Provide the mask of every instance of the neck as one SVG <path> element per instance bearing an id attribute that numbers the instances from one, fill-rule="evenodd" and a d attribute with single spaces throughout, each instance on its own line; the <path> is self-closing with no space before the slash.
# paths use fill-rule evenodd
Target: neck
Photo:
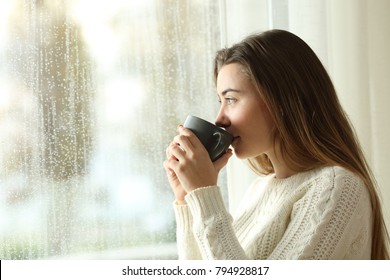
<path id="1" fill-rule="evenodd" d="M 271 162 L 275 172 L 275 177 L 279 179 L 282 179 L 287 178 L 297 173 L 297 171 L 291 169 L 284 161 L 279 152 L 279 155 L 277 156 L 274 151 L 273 153 L 267 153 L 267 155 Z"/>
<path id="2" fill-rule="evenodd" d="M 281 179 L 287 178 L 291 176 L 296 174 L 297 172 L 290 169 L 281 167 L 282 166 L 276 167 L 274 164 L 275 176 L 276 178 Z"/>

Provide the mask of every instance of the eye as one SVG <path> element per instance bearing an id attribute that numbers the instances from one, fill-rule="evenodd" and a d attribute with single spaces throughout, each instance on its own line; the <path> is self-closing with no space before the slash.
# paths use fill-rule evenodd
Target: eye
<path id="1" fill-rule="evenodd" d="M 236 99 L 234 98 L 226 97 L 225 99 L 227 104 L 230 105 L 234 104 L 236 101 Z"/>

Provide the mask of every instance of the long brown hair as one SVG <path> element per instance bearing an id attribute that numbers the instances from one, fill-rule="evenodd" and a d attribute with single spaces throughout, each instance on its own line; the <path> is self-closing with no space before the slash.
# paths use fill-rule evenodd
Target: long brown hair
<path id="1" fill-rule="evenodd" d="M 261 97 L 265 103 L 275 123 L 274 139 L 279 138 L 282 157 L 289 167 L 298 172 L 309 170 L 323 165 L 338 165 L 350 170 L 362 178 L 370 194 L 373 213 L 373 235 L 371 259 L 389 259 L 388 243 L 389 239 L 387 230 L 383 218 L 382 210 L 375 179 L 363 153 L 352 125 L 341 106 L 332 82 L 326 70 L 312 49 L 301 39 L 292 33 L 281 30 L 271 30 L 266 32 L 249 36 L 239 43 L 219 51 L 216 55 L 214 69 L 214 77 L 215 81 L 222 66 L 231 63 L 239 63 L 252 82 L 256 86 Z M 265 154 L 248 160 L 249 164 L 257 173 L 265 174 L 274 173 L 273 165 Z"/>

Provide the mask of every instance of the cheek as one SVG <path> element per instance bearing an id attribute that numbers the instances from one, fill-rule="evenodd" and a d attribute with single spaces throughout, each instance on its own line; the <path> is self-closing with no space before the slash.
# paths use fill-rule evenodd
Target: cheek
<path id="1" fill-rule="evenodd" d="M 262 126 L 265 130 L 272 130 L 275 125 L 272 117 L 268 109 L 264 103 L 260 101 L 257 105 L 257 107 L 254 111 L 256 115 L 257 119 Z"/>
<path id="2" fill-rule="evenodd" d="M 248 123 L 249 119 L 250 120 L 245 113 L 240 114 L 236 114 L 232 120 L 237 127 L 245 128 Z"/>
<path id="3" fill-rule="evenodd" d="M 240 135 L 241 136 L 246 136 L 246 137 L 253 134 L 254 126 L 256 126 L 256 118 L 247 111 L 242 111 L 239 113 L 234 115 L 234 118 L 231 119 L 232 125 L 233 125 L 235 129 L 235 133 Z"/>
<path id="4" fill-rule="evenodd" d="M 264 141 L 269 138 L 273 131 L 275 126 L 271 116 L 265 106 L 256 106 L 246 115 L 242 117 L 241 121 L 248 126 L 248 133 L 254 136 L 260 140 Z"/>

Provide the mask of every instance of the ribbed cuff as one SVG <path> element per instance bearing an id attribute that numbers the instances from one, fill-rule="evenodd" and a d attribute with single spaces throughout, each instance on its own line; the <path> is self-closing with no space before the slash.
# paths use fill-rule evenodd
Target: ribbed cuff
<path id="1" fill-rule="evenodd" d="M 206 218 L 215 215 L 215 213 L 226 213 L 227 211 L 224 204 L 220 190 L 219 186 L 210 186 L 208 187 L 199 188 L 187 194 L 185 198 L 190 209 L 193 217 L 197 217 Z"/>
<path id="2" fill-rule="evenodd" d="M 190 211 L 189 206 L 185 204 L 181 205 L 176 204 L 176 200 L 173 204 L 176 220 L 177 225 L 177 229 L 180 229 L 185 232 L 186 231 L 191 231 L 193 222 L 192 215 Z"/>

